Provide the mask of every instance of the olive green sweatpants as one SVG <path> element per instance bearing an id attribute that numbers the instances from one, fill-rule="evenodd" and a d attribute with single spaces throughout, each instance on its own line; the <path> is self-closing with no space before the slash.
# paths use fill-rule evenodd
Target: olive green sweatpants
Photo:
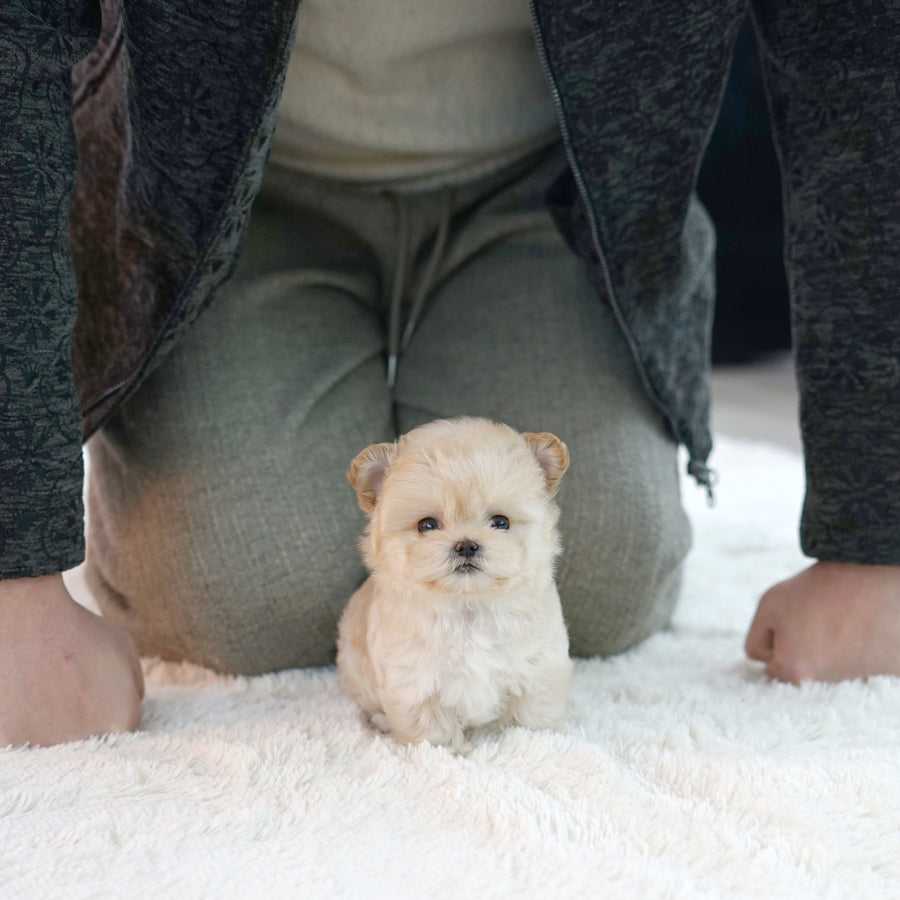
<path id="1" fill-rule="evenodd" d="M 574 655 L 610 654 L 623 650 L 667 624 L 677 597 L 682 561 L 690 545 L 690 529 L 679 498 L 675 442 L 642 388 L 631 354 L 609 308 L 589 286 L 583 267 L 561 240 L 541 201 L 564 160 L 558 146 L 503 171 L 441 189 L 400 192 L 328 182 L 270 169 L 236 273 L 177 347 L 108 425 L 90 441 L 87 580 L 102 610 L 135 632 L 141 651 L 243 674 L 333 661 L 337 618 L 364 575 L 356 545 L 365 523 L 345 475 L 352 456 L 371 442 L 388 440 L 434 417 L 484 415 L 522 430 L 552 431 L 568 444 L 572 462 L 559 494 L 563 548 L 557 576 Z M 394 387 L 386 382 L 387 359 L 416 307 L 422 307 L 397 365 Z"/>

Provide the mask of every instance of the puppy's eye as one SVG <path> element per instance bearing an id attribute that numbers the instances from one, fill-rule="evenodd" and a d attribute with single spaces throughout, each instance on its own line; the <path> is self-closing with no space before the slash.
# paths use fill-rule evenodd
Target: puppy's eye
<path id="1" fill-rule="evenodd" d="M 493 515 L 490 520 L 490 524 L 492 528 L 502 530 L 508 530 L 510 524 L 508 518 L 502 515 Z"/>
<path id="2" fill-rule="evenodd" d="M 417 527 L 419 532 L 423 534 L 435 530 L 439 530 L 440 526 L 437 520 L 433 517 L 426 517 L 419 521 Z"/>

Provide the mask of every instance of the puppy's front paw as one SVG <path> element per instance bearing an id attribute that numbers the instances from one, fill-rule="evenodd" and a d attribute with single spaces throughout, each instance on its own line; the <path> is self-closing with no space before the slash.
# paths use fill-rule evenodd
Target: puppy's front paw
<path id="1" fill-rule="evenodd" d="M 391 727 L 386 715 L 382 712 L 375 712 L 373 713 L 367 713 L 366 717 L 368 724 L 376 730 L 384 734 L 391 734 Z"/>
<path id="2" fill-rule="evenodd" d="M 397 703 L 385 703 L 386 718 L 395 737 L 400 743 L 420 743 L 424 741 L 436 746 L 445 746 L 457 755 L 467 755 L 473 747 L 467 742 L 462 724 L 453 712 L 440 704 L 437 698 L 433 697 L 423 703 L 407 706 Z"/>
<path id="3" fill-rule="evenodd" d="M 460 729 L 459 735 L 447 746 L 450 752 L 457 756 L 466 757 L 470 755 L 475 747 L 465 738 L 463 733 Z"/>

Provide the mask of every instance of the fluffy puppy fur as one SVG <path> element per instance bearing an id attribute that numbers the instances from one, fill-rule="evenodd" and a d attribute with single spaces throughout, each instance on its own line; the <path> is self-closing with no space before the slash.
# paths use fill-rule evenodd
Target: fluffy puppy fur
<path id="1" fill-rule="evenodd" d="M 403 743 L 427 741 L 467 753 L 467 728 L 492 724 L 547 728 L 562 724 L 573 669 L 568 653 L 568 640 L 554 578 L 554 564 L 559 551 L 558 508 L 553 498 L 570 459 L 565 444 L 552 434 L 519 434 L 511 428 L 482 419 L 438 420 L 409 432 L 395 443 L 372 444 L 353 459 L 348 476 L 370 521 L 360 547 L 371 575 L 352 597 L 339 624 L 338 663 L 342 685 L 377 725 Z"/>

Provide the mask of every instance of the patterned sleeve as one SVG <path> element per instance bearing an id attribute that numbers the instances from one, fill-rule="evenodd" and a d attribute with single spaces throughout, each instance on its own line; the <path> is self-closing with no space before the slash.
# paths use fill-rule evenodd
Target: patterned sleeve
<path id="1" fill-rule="evenodd" d="M 4 0 L 0 12 L 0 579 L 58 573 L 83 559 L 84 535 L 82 488 L 81 420 L 73 381 L 70 336 L 77 310 L 77 294 L 69 247 L 68 211 L 75 170 L 75 143 L 71 125 L 71 66 L 89 46 L 90 23 L 81 16 L 82 0 Z"/>
<path id="2" fill-rule="evenodd" d="M 810 556 L 831 561 L 900 565 L 900 186 L 900 12 L 896 3 L 876 0 L 860 4 L 826 0 L 819 3 L 760 4 L 757 17 L 776 139 L 781 163 L 786 225 L 785 260 L 791 287 L 794 342 L 808 485 L 801 527 L 802 548 Z"/>

